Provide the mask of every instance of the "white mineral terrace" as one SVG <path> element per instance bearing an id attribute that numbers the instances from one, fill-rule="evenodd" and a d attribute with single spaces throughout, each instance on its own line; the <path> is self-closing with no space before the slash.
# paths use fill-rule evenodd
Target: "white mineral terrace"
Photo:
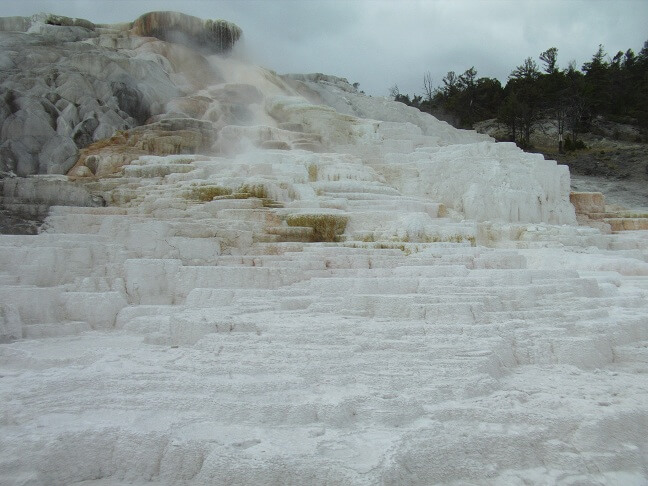
<path id="1" fill-rule="evenodd" d="M 269 72 L 249 69 L 244 78 L 264 96 L 251 105 L 256 124 L 222 127 L 212 155 L 140 156 L 112 177 L 77 182 L 106 200 L 107 207 L 53 207 L 39 236 L 0 236 L 0 485 L 117 484 L 326 485 L 647 485 L 648 480 L 648 230 L 608 233 L 576 224 L 566 168 L 471 132 L 462 132 L 399 104 L 344 91 L 344 82 L 312 79 L 302 83 L 332 108 L 312 105 Z M 64 176 L 38 176 L 30 189 Z M 240 79 L 229 79 L 226 89 L 243 90 Z"/>

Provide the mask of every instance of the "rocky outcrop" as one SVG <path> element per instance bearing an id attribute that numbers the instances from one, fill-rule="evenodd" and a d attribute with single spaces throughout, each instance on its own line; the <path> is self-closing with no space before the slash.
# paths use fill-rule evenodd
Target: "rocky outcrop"
<path id="1" fill-rule="evenodd" d="M 156 155 L 160 156 L 182 154 L 193 154 L 208 150 L 213 142 L 214 132 L 211 122 L 188 118 L 168 118 L 126 131 L 121 131 L 109 138 L 101 140 L 90 145 L 81 151 L 76 166 L 68 173 L 72 177 L 105 177 L 116 173 L 125 165 L 143 155 Z"/>
<path id="2" fill-rule="evenodd" d="M 202 55 L 181 45 L 171 44 L 155 38 L 142 38 L 137 35 L 155 35 L 159 38 L 173 40 L 179 32 L 213 52 L 227 50 L 240 36 L 240 29 L 232 24 L 201 20 L 193 17 L 165 12 L 148 14 L 134 22 L 132 32 L 120 26 L 98 28 L 90 21 L 42 13 L 31 17 L 0 18 L 0 171 L 23 176 L 35 174 L 65 174 L 76 164 L 80 150 L 98 141 L 111 137 L 119 130 L 128 130 L 148 122 L 153 117 L 165 112 L 167 103 L 173 99 L 213 83 L 219 78 Z"/>
<path id="3" fill-rule="evenodd" d="M 74 41 L 89 37 L 93 37 L 98 35 L 95 31 L 95 24 L 85 19 L 73 18 L 47 13 L 41 13 L 28 17 L 8 17 L 0 18 L 0 31 L 11 32 L 25 32 L 42 34 L 47 36 L 49 41 Z"/>
<path id="4" fill-rule="evenodd" d="M 97 207 L 105 204 L 104 200 L 100 194 L 90 192 L 84 187 L 73 183 L 63 176 L 40 175 L 26 178 L 18 177 L 8 177 L 0 179 L 0 234 L 37 234 L 51 207 L 57 206 Z"/>
<path id="5" fill-rule="evenodd" d="M 586 225 L 600 230 L 607 233 L 611 232 L 625 231 L 648 230 L 648 214 L 644 211 L 634 211 L 624 210 L 618 207 L 612 206 L 607 206 L 605 202 L 605 196 L 599 192 L 570 192 L 570 201 L 574 207 L 579 224 Z"/>
<path id="6" fill-rule="evenodd" d="M 161 65 L 156 62 L 78 42 L 50 44 L 42 34 L 0 34 L 5 68 L 0 73 L 0 170 L 23 176 L 33 174 L 66 173 L 77 160 L 78 150 L 93 142 L 112 135 L 116 130 L 133 128 L 164 107 L 167 99 L 177 96 L 178 91 Z"/>
<path id="7" fill-rule="evenodd" d="M 242 32 L 240 28 L 233 23 L 222 20 L 206 20 L 176 12 L 164 11 L 160 12 L 151 12 L 143 15 L 134 22 L 132 28 L 133 33 L 139 36 L 151 36 L 169 42 L 180 43 L 193 48 L 197 48 L 212 54 L 225 52 L 229 51 L 241 36 Z"/>

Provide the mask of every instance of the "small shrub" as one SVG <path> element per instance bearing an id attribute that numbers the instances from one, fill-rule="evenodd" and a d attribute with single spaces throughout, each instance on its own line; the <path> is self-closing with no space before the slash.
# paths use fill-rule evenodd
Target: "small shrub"
<path id="1" fill-rule="evenodd" d="M 516 140 L 516 145 L 521 149 L 525 151 L 530 151 L 534 148 L 532 144 L 529 142 L 522 140 L 518 140 L 517 142 Z"/>
<path id="2" fill-rule="evenodd" d="M 575 141 L 574 142 L 571 138 L 567 137 L 564 146 L 565 150 L 570 151 L 581 150 L 587 148 L 582 140 L 575 139 L 577 140 Z"/>
<path id="3" fill-rule="evenodd" d="M 344 233 L 348 221 L 348 217 L 342 215 L 330 214 L 295 214 L 287 216 L 286 222 L 290 226 L 296 226 L 309 227 L 313 228 L 313 241 L 322 242 L 334 242 L 338 241 L 338 236 Z"/>

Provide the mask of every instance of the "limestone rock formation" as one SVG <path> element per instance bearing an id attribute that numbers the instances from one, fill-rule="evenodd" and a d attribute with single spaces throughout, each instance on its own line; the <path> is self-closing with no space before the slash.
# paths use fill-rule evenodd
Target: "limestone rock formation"
<path id="1" fill-rule="evenodd" d="M 143 15 L 133 22 L 132 30 L 135 34 L 141 36 L 150 36 L 171 42 L 178 42 L 194 48 L 202 49 L 211 54 L 222 53 L 230 50 L 239 39 L 242 33 L 241 29 L 233 23 L 222 20 L 206 20 L 176 12 L 151 12 Z"/>
<path id="2" fill-rule="evenodd" d="M 88 20 L 61 16 L 49 13 L 41 13 L 28 17 L 4 17 L 0 18 L 0 31 L 13 32 L 22 32 L 37 33 L 43 35 L 48 42 L 65 42 L 76 41 L 99 35 L 95 31 L 95 25 Z"/>
<path id="3" fill-rule="evenodd" d="M 36 21 L 37 32 L 0 33 L 2 169 L 27 174 L 73 168 L 66 174 L 0 178 L 0 233 L 0 273 L 0 484 L 347 484 L 351 485 L 506 484 L 647 484 L 648 476 L 648 232 L 638 225 L 625 232 L 607 222 L 608 210 L 599 194 L 571 194 L 568 168 L 477 133 L 459 130 L 400 103 L 361 95 L 343 79 L 319 74 L 283 76 L 225 55 L 207 58 L 185 46 L 132 33 L 131 24 L 98 27 L 74 20 L 50 20 L 62 26 Z M 209 41 L 204 24 L 184 16 L 148 15 L 138 23 L 147 36 L 174 25 Z M 12 20 L 3 23 L 33 31 L 30 21 Z M 55 40 L 83 34 L 83 42 Z"/>
<path id="4" fill-rule="evenodd" d="M 99 194 L 93 194 L 85 188 L 71 183 L 66 176 L 40 175 L 27 178 L 15 177 L 8 177 L 0 178 L 0 234 L 37 234 L 49 212 L 51 206 L 70 206 L 91 207 L 102 206 L 106 203 Z"/>
<path id="5" fill-rule="evenodd" d="M 120 26 L 96 26 L 88 21 L 46 14 L 36 15 L 30 18 L 0 18 L 0 172 L 12 172 L 21 176 L 33 174 L 64 174 L 77 163 L 78 151 L 99 140 L 111 137 L 118 130 L 127 130 L 146 123 L 150 118 L 165 112 L 168 101 L 218 81 L 218 75 L 201 54 L 181 45 L 167 43 L 152 37 L 143 38 L 133 32 L 140 32 L 147 25 L 155 30 L 146 34 L 171 39 L 177 29 L 194 29 L 197 19 L 179 14 L 163 13 L 160 17 L 152 13 L 136 22 L 132 32 Z M 200 23 L 202 30 L 190 31 L 214 50 L 219 42 L 225 51 L 240 37 L 240 29 L 232 24 Z"/>
<path id="6" fill-rule="evenodd" d="M 194 154 L 204 152 L 212 146 L 214 133 L 212 124 L 207 121 L 188 118 L 164 118 L 164 119 L 125 131 L 121 131 L 109 138 L 98 141 L 81 150 L 76 166 L 70 170 L 69 175 L 75 177 L 95 176 L 102 177 L 118 173 L 123 166 L 128 164 L 142 155 Z"/>
<path id="7" fill-rule="evenodd" d="M 570 201 L 574 206 L 578 223 L 599 229 L 604 232 L 631 230 L 648 230 L 648 211 L 634 211 L 630 210 L 610 207 L 605 204 L 605 197 L 602 193 L 596 192 L 570 192 Z"/>

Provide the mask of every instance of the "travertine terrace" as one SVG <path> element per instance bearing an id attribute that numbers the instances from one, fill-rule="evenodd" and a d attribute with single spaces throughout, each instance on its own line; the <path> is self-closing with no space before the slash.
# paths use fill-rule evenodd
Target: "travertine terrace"
<path id="1" fill-rule="evenodd" d="M 610 231 L 609 225 L 579 226 L 571 204 L 568 168 L 473 132 L 459 130 L 404 105 L 359 93 L 343 79 L 322 75 L 281 76 L 233 57 L 211 55 L 157 39 L 135 35 L 130 25 L 98 26 L 69 22 L 55 26 L 39 17 L 18 23 L 40 57 L 47 53 L 43 38 L 51 35 L 61 68 L 58 77 L 90 88 L 75 102 L 59 82 L 22 89 L 12 77 L 14 100 L 1 130 L 14 135 L 44 109 L 52 119 L 36 141 L 23 137 L 3 139 L 4 169 L 39 175 L 3 178 L 4 207 L 49 214 L 38 235 L 0 235 L 0 484 L 214 484 L 485 485 L 489 484 L 646 485 L 648 473 L 648 231 Z M 9 162 L 6 155 L 29 142 L 47 144 L 54 137 L 70 138 L 69 151 L 52 166 L 29 151 Z M 78 48 L 104 57 L 74 61 L 64 56 Z M 114 86 L 120 68 L 129 83 Z M 75 147 L 74 132 L 87 139 Z M 3 66 L 14 61 L 6 49 Z M 137 105 L 129 114 L 126 99 Z"/>

